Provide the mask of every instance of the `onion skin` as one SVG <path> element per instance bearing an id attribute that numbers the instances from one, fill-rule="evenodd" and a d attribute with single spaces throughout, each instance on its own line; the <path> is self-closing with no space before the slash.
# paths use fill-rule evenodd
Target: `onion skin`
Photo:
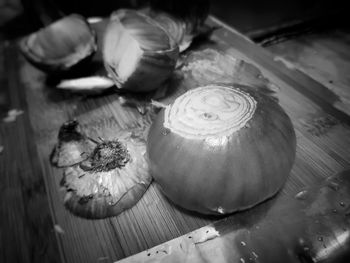
<path id="1" fill-rule="evenodd" d="M 23 54 L 28 61 L 41 70 L 52 73 L 69 70 L 74 67 L 78 66 L 91 59 L 97 48 L 97 42 L 96 35 L 84 17 L 76 14 L 72 14 L 59 20 L 36 32 L 24 38 L 20 43 L 20 48 Z"/>
<path id="2" fill-rule="evenodd" d="M 137 201 L 140 200 L 148 188 L 150 181 L 149 181 L 144 184 L 137 184 L 131 189 L 118 201 L 118 205 L 111 205 L 107 202 L 106 197 L 102 195 L 98 196 L 95 196 L 84 203 L 81 202 L 81 197 L 73 192 L 68 192 L 65 197 L 64 205 L 70 212 L 79 217 L 87 219 L 102 219 L 119 215 L 126 210 L 134 206 Z"/>
<path id="3" fill-rule="evenodd" d="M 134 132 L 128 131 L 119 131 L 113 130 L 112 137 L 108 140 L 104 140 L 96 141 L 85 134 L 83 129 L 76 120 L 65 122 L 61 127 L 58 136 L 58 142 L 55 146 L 50 159 L 52 164 L 57 167 L 64 168 L 63 177 L 61 181 L 61 190 L 65 193 L 64 200 L 65 207 L 72 213 L 77 216 L 89 219 L 100 219 L 117 215 L 130 208 L 138 202 L 148 188 L 152 180 L 148 170 L 148 164 L 146 160 L 146 146 L 144 140 L 138 137 Z"/>
<path id="4" fill-rule="evenodd" d="M 145 92 L 157 89 L 167 80 L 174 71 L 179 52 L 178 47 L 174 41 L 162 27 L 155 21 L 146 15 L 133 10 L 120 10 L 112 14 L 110 23 L 106 30 L 103 47 L 103 56 L 105 67 L 115 82 L 117 88 L 138 92 Z M 127 61 L 131 60 L 130 56 L 134 56 L 135 65 L 129 69 L 129 73 L 124 74 L 120 73 L 130 66 Z M 134 44 L 134 50 L 130 47 Z"/>
<path id="5" fill-rule="evenodd" d="M 151 182 L 152 178 L 149 174 L 148 167 L 145 157 L 145 147 L 144 142 L 136 138 L 132 138 L 125 133 L 125 138 L 119 138 L 112 141 L 105 141 L 97 145 L 88 158 L 77 165 L 67 167 L 64 172 L 61 185 L 65 190 L 64 206 L 75 215 L 89 219 L 100 219 L 118 215 L 119 214 L 135 205 L 147 190 Z M 110 145 L 115 146 L 116 144 L 121 145 L 123 149 L 118 149 L 114 148 L 115 151 L 111 151 Z M 123 159 L 119 159 L 122 155 Z"/>
<path id="6" fill-rule="evenodd" d="M 200 126 L 198 134 L 187 135 L 165 127 L 166 121 L 166 109 L 162 109 L 151 126 L 148 138 L 147 149 L 151 172 L 153 176 L 165 195 L 176 204 L 184 208 L 206 214 L 224 214 L 249 208 L 263 201 L 277 193 L 285 183 L 294 162 L 296 149 L 296 138 L 292 123 L 287 115 L 273 98 L 248 87 L 240 85 L 215 85 L 224 89 L 233 88 L 256 101 L 256 108 L 250 119 L 239 128 L 224 135 L 220 134 L 216 137 L 215 132 L 209 136 L 199 134 L 206 128 Z M 180 108 L 173 111 L 182 112 Z M 240 117 L 245 118 L 244 114 Z"/>
<path id="7" fill-rule="evenodd" d="M 154 19 L 172 36 L 179 47 L 180 52 L 182 52 L 190 46 L 194 38 L 200 35 L 207 35 L 213 30 L 205 26 L 205 21 L 209 14 L 210 2 L 206 0 L 205 1 L 201 0 L 199 1 L 195 0 L 179 1 L 164 1 L 152 0 L 150 3 L 150 8 L 146 12 Z"/>

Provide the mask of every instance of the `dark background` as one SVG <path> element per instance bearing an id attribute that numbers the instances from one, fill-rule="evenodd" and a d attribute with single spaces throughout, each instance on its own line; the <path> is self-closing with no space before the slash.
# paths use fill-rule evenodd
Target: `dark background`
<path id="1" fill-rule="evenodd" d="M 224 0 L 219 0 L 215 1 L 211 1 L 211 13 L 225 21 L 243 33 L 252 34 L 258 31 L 274 27 L 280 27 L 284 25 L 288 25 L 296 24 L 303 21 L 317 20 L 321 19 L 325 22 L 329 22 L 334 13 L 338 13 L 341 12 L 342 8 L 340 1 L 327 1 L 323 0 L 319 1 L 313 0 L 269 0 L 265 1 L 247 0 L 238 0 L 234 1 Z"/>
<path id="2" fill-rule="evenodd" d="M 319 0 L 269 0 L 265 1 L 249 0 L 210 0 L 210 13 L 224 21 L 243 33 L 250 37 L 260 37 L 260 36 L 280 28 L 289 28 L 298 25 L 308 23 L 308 24 L 326 26 L 333 23 L 340 18 L 346 17 L 346 10 L 339 0 L 333 1 Z M 60 15 L 75 12 L 81 13 L 87 16 L 98 15 L 108 15 L 112 10 L 122 6 L 137 6 L 143 4 L 147 0 L 100 0 L 96 1 L 88 0 L 83 1 L 79 0 L 0 0 L 0 28 L 12 28 L 15 24 L 15 28 L 10 34 L 30 25 L 28 21 L 39 26 L 41 22 L 49 23 L 51 19 L 55 19 Z M 167 1 L 163 0 L 162 3 L 174 3 L 174 5 L 182 6 L 192 2 L 195 3 L 204 3 L 206 0 L 175 0 Z M 7 26 L 12 23 L 12 27 Z"/>

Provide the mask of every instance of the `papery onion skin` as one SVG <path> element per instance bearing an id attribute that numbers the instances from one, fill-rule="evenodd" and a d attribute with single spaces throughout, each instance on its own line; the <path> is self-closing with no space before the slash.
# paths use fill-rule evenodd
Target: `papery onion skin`
<path id="1" fill-rule="evenodd" d="M 174 70 L 179 53 L 178 47 L 174 41 L 168 34 L 156 21 L 145 15 L 133 10 L 120 10 L 112 14 L 111 20 L 106 32 L 104 40 L 103 55 L 105 67 L 115 82 L 118 88 L 138 92 L 145 92 L 157 89 L 168 79 Z M 151 38 L 158 35 L 162 39 Z M 127 64 L 131 61 L 133 65 Z"/>
<path id="2" fill-rule="evenodd" d="M 72 14 L 59 20 L 36 32 L 24 38 L 20 43 L 21 50 L 26 59 L 35 66 L 40 69 L 47 72 L 66 71 L 79 64 L 90 59 L 91 59 L 97 48 L 97 40 L 94 32 L 84 17 L 76 14 Z"/>
<path id="3" fill-rule="evenodd" d="M 197 134 L 190 121 L 184 121 L 184 126 L 180 126 L 179 130 L 173 129 L 169 122 L 173 116 L 165 114 L 171 111 L 169 106 L 158 114 L 149 131 L 147 149 L 151 172 L 153 176 L 165 195 L 176 204 L 184 208 L 206 214 L 224 214 L 249 208 L 263 201 L 277 193 L 285 183 L 294 162 L 296 149 L 296 139 L 293 126 L 288 116 L 273 98 L 247 86 L 222 84 L 213 86 L 224 90 L 223 96 L 229 90 L 241 97 L 243 102 L 237 109 L 242 109 L 240 115 L 244 120 L 231 127 L 221 129 L 219 123 L 217 135 L 215 129 L 212 134 L 206 135 L 205 125 L 199 128 Z M 213 88 L 211 85 L 190 91 L 179 97 L 173 105 L 180 99 L 190 92 L 194 92 L 193 100 L 201 93 L 195 90 Z M 219 105 L 222 101 L 214 99 L 211 103 Z M 224 127 L 231 119 L 222 121 Z M 176 110 L 182 111 L 183 105 Z M 180 114 L 179 121 L 185 116 Z M 186 134 L 180 131 L 186 129 Z M 245 114 L 252 115 L 246 118 Z M 198 107 L 193 104 L 194 108 Z"/>
<path id="4" fill-rule="evenodd" d="M 117 215 L 130 208 L 135 205 L 147 190 L 152 180 L 148 170 L 148 165 L 145 159 L 145 153 L 146 147 L 143 141 L 127 136 L 126 138 L 110 141 L 106 141 L 99 143 L 90 155 L 88 159 L 84 160 L 78 165 L 71 166 L 65 169 L 63 178 L 61 182 L 66 191 L 64 202 L 65 207 L 75 215 L 89 219 L 100 219 Z"/>
<path id="5" fill-rule="evenodd" d="M 75 215 L 87 219 L 102 219 L 119 215 L 126 210 L 134 206 L 137 201 L 140 200 L 148 188 L 150 181 L 143 184 L 137 184 L 132 188 L 119 200 L 117 205 L 112 205 L 107 201 L 105 196 L 101 194 L 96 194 L 95 196 L 87 197 L 85 201 L 82 201 L 82 197 L 78 195 L 73 191 L 66 193 L 64 205 L 67 209 Z"/>
<path id="6" fill-rule="evenodd" d="M 100 139 L 98 141 L 86 135 L 83 128 L 76 120 L 64 122 L 59 131 L 58 138 L 58 142 L 55 146 L 50 159 L 51 163 L 56 167 L 65 168 L 61 182 L 61 190 L 65 193 L 64 200 L 64 204 L 67 209 L 75 215 L 89 219 L 100 219 L 117 215 L 130 208 L 136 204 L 146 191 L 152 180 L 146 159 L 146 149 L 145 140 L 137 135 L 138 130 L 120 131 L 113 129 L 110 136 L 108 131 L 103 134 L 111 139 L 105 140 Z"/>
<path id="7" fill-rule="evenodd" d="M 174 40 L 175 42 L 179 47 L 179 52 L 182 52 L 187 49 L 190 45 L 196 33 L 192 32 L 192 26 L 187 23 L 185 21 L 175 17 L 169 14 L 161 12 L 152 12 L 152 10 L 147 10 L 149 11 L 145 13 L 148 14 L 162 26 Z"/>
<path id="8" fill-rule="evenodd" d="M 185 51 L 191 44 L 194 38 L 200 35 L 207 35 L 213 30 L 209 28 L 205 28 L 204 22 L 208 16 L 210 7 L 210 2 L 206 0 L 172 1 L 164 1 L 152 0 L 150 3 L 150 8 L 144 11 L 147 13 L 161 25 L 174 39 L 179 46 L 180 53 L 181 52 Z"/>
<path id="9" fill-rule="evenodd" d="M 96 144 L 87 137 L 87 135 L 83 133 L 79 124 L 76 120 L 72 120 L 64 123 L 60 128 L 58 135 L 58 141 L 55 146 L 50 156 L 50 160 L 51 164 L 59 168 L 71 166 L 81 162 L 87 158 L 87 153 L 93 150 Z"/>

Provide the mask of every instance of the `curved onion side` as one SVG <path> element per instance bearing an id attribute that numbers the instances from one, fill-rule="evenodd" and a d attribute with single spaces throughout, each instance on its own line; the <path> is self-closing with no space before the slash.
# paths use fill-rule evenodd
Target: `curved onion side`
<path id="1" fill-rule="evenodd" d="M 187 209 L 207 214 L 223 214 L 249 208 L 276 194 L 284 184 L 294 163 L 296 148 L 296 138 L 292 123 L 287 115 L 274 99 L 267 95 L 249 87 L 240 85 L 220 85 L 216 84 L 193 89 L 178 97 L 172 105 L 165 108 L 158 114 L 149 131 L 147 149 L 151 172 L 165 194 L 175 203 Z"/>
<path id="2" fill-rule="evenodd" d="M 179 52 L 178 47 L 174 41 L 168 34 L 156 21 L 145 15 L 133 10 L 120 10 L 112 14 L 111 20 L 106 30 L 103 48 L 103 55 L 105 67 L 115 82 L 118 88 L 141 92 L 149 91 L 159 88 L 170 76 L 174 70 Z"/>
<path id="3" fill-rule="evenodd" d="M 96 37 L 94 32 L 82 16 L 76 14 L 72 14 L 59 20 L 40 30 L 26 37 L 21 41 L 20 46 L 22 52 L 27 60 L 39 68 L 46 71 L 67 70 L 93 55 L 97 48 Z"/>

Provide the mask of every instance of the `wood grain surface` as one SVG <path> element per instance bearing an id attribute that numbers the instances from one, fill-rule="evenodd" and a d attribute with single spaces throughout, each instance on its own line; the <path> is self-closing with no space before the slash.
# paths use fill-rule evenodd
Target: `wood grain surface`
<path id="1" fill-rule="evenodd" d="M 29 263 L 31 258 L 41 255 L 50 261 L 73 262 L 112 262 L 127 257 L 175 238 L 219 220 L 226 222 L 234 221 L 239 214 L 233 214 L 226 218 L 203 216 L 185 211 L 175 206 L 162 195 L 154 183 L 135 206 L 116 217 L 102 220 L 88 220 L 76 217 L 67 211 L 63 205 L 63 195 L 59 185 L 63 171 L 50 165 L 49 156 L 56 141 L 59 127 L 67 120 L 76 118 L 92 137 L 112 136 L 114 131 L 122 129 L 139 129 L 141 133 L 146 132 L 152 118 L 147 112 L 142 114 L 134 107 L 125 106 L 117 93 L 110 93 L 97 96 L 86 96 L 56 89 L 47 84 L 45 74 L 27 63 L 18 52 L 16 45 L 10 45 L 2 49 L 7 74 L 2 81 L 6 81 L 12 107 L 19 107 L 24 110 L 23 116 L 19 116 L 16 122 L 0 126 L 1 132 L 0 143 L 5 146 L 0 158 L 1 179 L 2 195 L 1 211 L 2 225 L 10 227 L 15 234 L 5 230 L 1 239 L 3 243 L 14 237 L 13 244 L 5 246 L 5 262 L 14 262 L 11 257 L 24 257 Z M 253 65 L 260 70 L 248 70 L 257 79 L 268 79 L 268 87 L 275 90 L 281 105 L 291 118 L 297 134 L 297 156 L 292 172 L 281 194 L 296 194 L 303 187 L 312 185 L 324 178 L 350 166 L 350 139 L 349 116 L 326 96 L 319 95 L 317 91 L 326 89 L 323 85 L 300 71 L 293 70 L 274 60 L 269 52 L 261 48 L 216 19 L 212 17 L 207 23 L 221 27 L 211 37 L 212 45 L 224 47 L 224 51 Z M 33 224 L 33 233 L 20 233 L 22 224 Z M 38 240 L 44 240 L 48 244 L 44 253 L 40 252 L 41 244 Z M 13 200 L 10 207 L 4 200 Z M 21 250 L 33 246 L 30 252 Z"/>
<path id="2" fill-rule="evenodd" d="M 0 62 L 1 94 L 5 102 L 1 112 L 3 118 L 4 111 L 13 109 L 24 110 L 23 114 L 19 115 L 13 122 L 0 121 L 0 144 L 3 148 L 0 156 L 0 262 L 60 262 L 59 245 L 56 238 L 55 223 L 50 206 L 44 179 L 44 172 L 41 168 L 33 132 L 30 123 L 25 95 L 18 73 L 18 50 L 5 42 L 0 45 Z"/>
<path id="3" fill-rule="evenodd" d="M 349 91 L 350 80 L 347 73 L 350 72 L 350 57 L 349 30 L 345 28 L 339 28 L 335 30 L 329 30 L 318 33 L 314 33 L 303 37 L 299 37 L 286 42 L 268 47 L 268 48 L 274 55 L 274 60 L 285 64 L 294 70 L 298 70 L 304 73 L 323 85 L 325 88 L 324 92 L 328 100 L 336 107 L 349 115 L 350 113 L 350 89 Z"/>

